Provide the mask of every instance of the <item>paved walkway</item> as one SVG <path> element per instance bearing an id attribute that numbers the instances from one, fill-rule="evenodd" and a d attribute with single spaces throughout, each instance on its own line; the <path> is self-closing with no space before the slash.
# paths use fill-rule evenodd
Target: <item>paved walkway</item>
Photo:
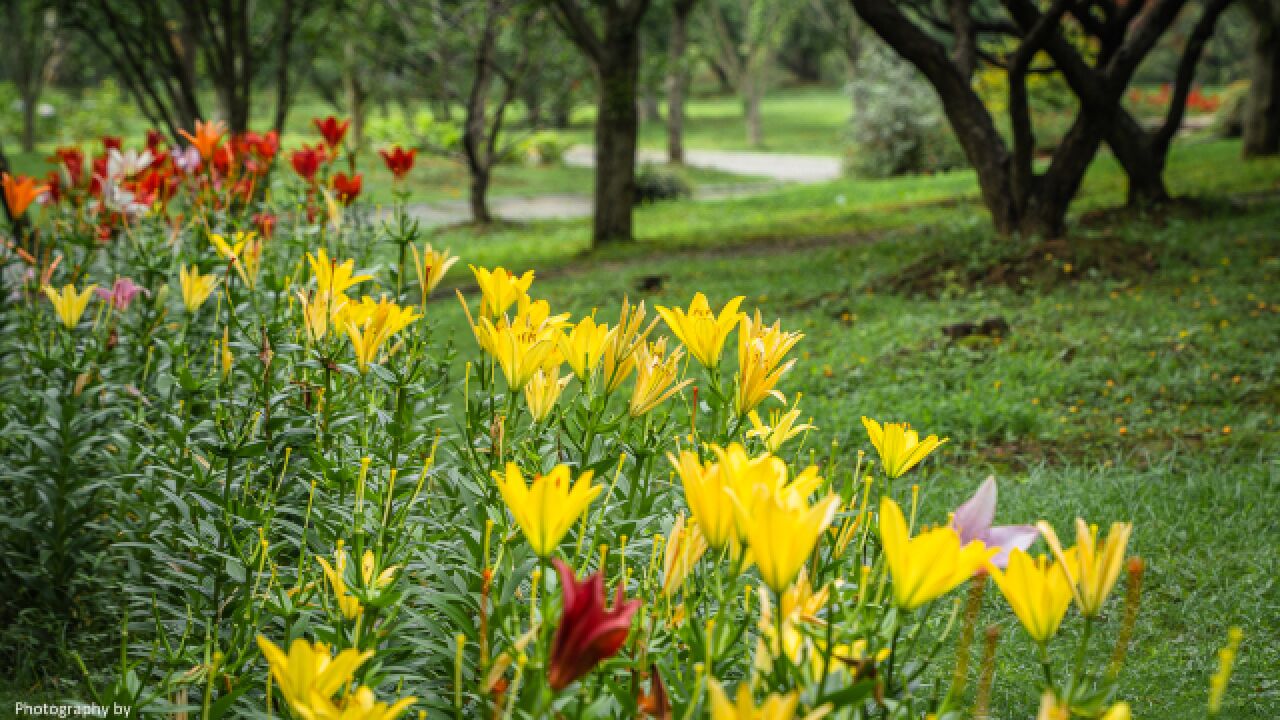
<path id="1" fill-rule="evenodd" d="M 841 176 L 841 158 L 833 156 L 789 154 L 783 153 L 723 151 L 687 149 L 685 163 L 690 166 L 743 175 L 760 177 L 782 182 L 819 182 L 836 179 Z M 594 165 L 594 148 L 586 145 L 575 145 L 566 152 L 565 159 L 566 164 L 590 167 Z M 666 151 L 641 148 L 636 155 L 639 162 L 661 164 L 666 162 Z"/>
<path id="2" fill-rule="evenodd" d="M 686 150 L 686 165 L 753 177 L 752 182 L 700 186 L 693 191 L 696 200 L 713 200 L 754 195 L 770 191 L 784 184 L 827 181 L 841 176 L 841 163 L 838 157 L 771 153 Z M 561 193 L 525 197 L 515 196 L 490 198 L 490 210 L 496 217 L 512 220 L 532 220 L 589 217 L 593 210 L 591 193 Z M 469 205 L 464 201 L 442 201 L 410 205 L 409 213 L 427 226 L 440 226 L 470 221 Z M 590 168 L 594 164 L 593 147 L 577 144 L 564 155 L 566 164 Z M 641 149 L 636 158 L 643 163 L 665 164 L 665 152 Z"/>

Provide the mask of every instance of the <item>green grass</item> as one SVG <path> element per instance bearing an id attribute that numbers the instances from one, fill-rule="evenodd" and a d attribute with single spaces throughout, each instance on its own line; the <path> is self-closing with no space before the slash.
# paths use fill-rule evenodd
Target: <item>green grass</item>
<path id="1" fill-rule="evenodd" d="M 1236 210 L 1212 203 L 1197 211 L 1083 227 L 1077 236 L 1151 252 L 1159 269 L 1120 277 L 1104 272 L 1066 272 L 1062 258 L 1045 258 L 1052 280 L 1026 291 L 956 282 L 936 300 L 871 292 L 880 281 L 917 262 L 979 263 L 999 252 L 967 174 L 795 188 L 754 200 L 660 206 L 639 212 L 637 245 L 578 257 L 586 239 L 583 223 L 542 224 L 479 235 L 447 235 L 466 261 L 546 269 L 533 291 L 562 311 L 613 313 L 624 294 L 654 304 L 683 304 L 699 289 L 719 303 L 736 294 L 806 336 L 797 350 L 802 360 L 785 384 L 821 428 L 810 444 L 821 449 L 834 441 L 846 452 L 868 447 L 858 417 L 909 420 L 922 430 L 951 437 L 940 463 L 920 478 L 927 521 L 938 522 L 989 473 L 1000 479 L 999 522 L 1047 519 L 1064 532 L 1076 515 L 1100 524 L 1129 519 L 1136 525 L 1132 549 L 1148 561 L 1143 611 L 1121 687 L 1138 717 L 1201 719 L 1216 652 L 1231 625 L 1244 627 L 1245 644 L 1222 718 L 1274 718 L 1280 710 L 1275 668 L 1280 666 L 1280 608 L 1275 601 L 1274 579 L 1280 572 L 1280 462 L 1275 410 L 1280 394 L 1275 358 L 1280 356 L 1279 161 L 1240 163 L 1237 144 L 1216 142 L 1181 146 L 1170 164 L 1169 183 L 1178 192 L 1206 195 L 1270 193 Z M 1026 716 L 1036 704 L 1034 650 L 991 591 L 987 616 L 1003 625 L 995 699 L 998 717 Z M 1103 160 L 1091 175 L 1079 208 L 1090 211 L 1120 202 L 1124 186 L 1112 163 Z M 1003 316 L 1012 327 L 1008 339 L 950 342 L 940 332 L 945 324 Z M 667 276 L 662 292 L 639 296 L 635 280 L 650 273 Z M 1057 639 L 1059 657 L 1072 652 L 1078 619 Z M 462 322 L 446 300 L 434 317 L 453 330 Z M 1113 638 L 1121 602 L 1113 600 L 1101 637 Z M 825 242 L 793 248 L 795 236 L 833 235 Z M 1098 643 L 1091 657 L 1101 666 L 1111 649 Z"/>
<path id="2" fill-rule="evenodd" d="M 741 100 L 735 95 L 706 94 L 693 96 L 687 101 L 684 144 L 688 148 L 738 151 L 745 150 L 834 155 L 841 155 L 851 111 L 851 100 L 841 89 L 828 87 L 778 88 L 767 94 L 762 103 L 763 147 L 752 147 L 747 140 Z M 658 119 L 641 124 L 639 139 L 641 147 L 659 149 L 666 148 L 666 120 Z M 574 128 L 566 134 L 577 142 L 590 143 L 595 110 L 585 108 L 574 116 Z M 664 101 L 660 109 L 665 119 L 666 106 Z"/>

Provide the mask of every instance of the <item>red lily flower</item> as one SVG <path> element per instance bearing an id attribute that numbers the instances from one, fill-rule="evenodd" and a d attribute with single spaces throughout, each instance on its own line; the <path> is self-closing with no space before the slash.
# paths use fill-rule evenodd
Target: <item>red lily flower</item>
<path id="1" fill-rule="evenodd" d="M 104 148 L 104 152 L 111 149 L 122 150 L 122 138 L 119 136 L 112 136 L 106 135 L 101 138 Z"/>
<path id="2" fill-rule="evenodd" d="M 348 206 L 360 195 L 362 188 L 362 175 L 357 173 L 349 178 L 344 172 L 337 172 L 332 179 L 332 185 L 339 201 Z"/>
<path id="3" fill-rule="evenodd" d="M 48 172 L 46 178 L 46 195 L 51 204 L 59 204 L 65 194 L 62 184 L 62 176 L 55 170 Z"/>
<path id="4" fill-rule="evenodd" d="M 320 146 L 312 147 L 304 145 L 301 149 L 293 152 L 290 159 L 293 168 L 298 175 L 309 182 L 314 182 L 316 174 L 325 157 L 324 149 Z"/>
<path id="5" fill-rule="evenodd" d="M 157 130 L 149 128 L 146 132 L 146 147 L 154 154 L 158 153 L 161 147 L 165 142 L 165 136 Z"/>
<path id="6" fill-rule="evenodd" d="M 379 152 L 387 166 L 397 180 L 402 179 L 413 168 L 417 149 L 406 150 L 399 146 L 395 146 L 389 150 L 384 149 Z"/>
<path id="7" fill-rule="evenodd" d="M 61 163 L 65 168 L 70 186 L 78 186 L 82 183 L 85 157 L 83 151 L 76 147 L 60 147 L 55 151 L 56 161 Z"/>
<path id="8" fill-rule="evenodd" d="M 560 577 L 563 605 L 561 620 L 553 641 L 548 678 L 553 690 L 559 691 L 587 673 L 602 661 L 616 654 L 625 642 L 635 613 L 641 606 L 641 600 L 624 600 L 622 585 L 618 587 L 613 609 L 606 608 L 602 574 L 597 572 L 579 583 L 568 565 L 556 559 L 554 563 Z"/>
<path id="9" fill-rule="evenodd" d="M 279 134 L 273 130 L 262 135 L 254 145 L 254 153 L 266 164 L 270 164 L 278 152 L 279 148 Z"/>
<path id="10" fill-rule="evenodd" d="M 334 116 L 330 116 L 326 118 L 316 118 L 312 121 L 324 139 L 329 148 L 335 149 L 341 144 L 350 124 L 350 120 L 340 121 Z"/>

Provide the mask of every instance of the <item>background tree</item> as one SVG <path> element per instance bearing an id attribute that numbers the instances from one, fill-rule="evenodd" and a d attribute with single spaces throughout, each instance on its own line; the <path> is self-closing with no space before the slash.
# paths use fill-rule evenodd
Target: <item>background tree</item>
<path id="1" fill-rule="evenodd" d="M 640 55 L 639 25 L 650 5 L 650 0 L 605 0 L 594 4 L 598 9 L 590 10 L 577 0 L 550 0 L 553 17 L 591 64 L 597 83 L 598 100 L 595 137 L 595 183 L 592 238 L 595 245 L 632 240 L 633 235 L 632 220 L 635 197 L 635 159 L 638 125 L 636 102 Z"/>
<path id="2" fill-rule="evenodd" d="M 1102 139 L 1116 128 L 1122 96 L 1138 66 L 1186 4 L 1186 0 L 1154 0 L 1144 3 L 1095 0 L 1082 8 L 1070 0 L 1056 0 L 1043 10 L 1032 0 L 1002 0 L 1003 11 L 992 3 L 952 0 L 941 16 L 931 2 L 894 4 L 868 0 L 850 0 L 860 17 L 892 48 L 918 68 L 936 90 L 953 131 L 977 173 L 983 197 L 998 231 L 1057 236 L 1063 234 L 1066 212 Z M 1034 167 L 1037 146 L 1027 87 L 1028 73 L 1048 70 L 1032 64 L 1043 50 L 1049 52 L 1067 79 L 1083 80 L 1087 69 L 1091 89 L 1043 172 Z M 990 111 L 969 80 L 974 64 L 973 54 L 1002 67 L 1007 75 L 1010 142 L 1005 142 Z M 1100 48 L 1083 68 L 1064 68 L 1064 19 L 1073 8 L 1101 21 L 1079 23 L 1077 45 Z M 986 38 L 998 45 L 1012 43 L 1012 51 L 1002 52 L 982 47 Z M 950 40 L 950 48 L 933 34 L 942 33 Z M 1084 82 L 1072 85 L 1081 94 Z"/>
<path id="3" fill-rule="evenodd" d="M 846 82 L 851 82 L 856 78 L 866 43 L 868 31 L 846 0 L 811 0 L 807 11 L 815 21 L 825 27 L 839 51 L 839 55 L 846 73 Z M 857 112 L 856 97 L 850 92 L 854 107 L 852 111 Z"/>
<path id="4" fill-rule="evenodd" d="M 464 111 L 459 147 L 430 147 L 432 151 L 458 159 L 465 164 L 469 177 L 469 202 L 473 221 L 486 224 L 494 220 L 487 202 L 494 167 L 510 155 L 521 136 L 506 132 L 508 111 L 517 98 L 536 45 L 524 33 L 546 22 L 547 9 L 514 0 L 486 0 L 477 3 L 464 0 L 431 0 L 427 2 L 397 2 L 389 4 L 400 33 L 391 45 L 404 54 L 407 65 L 439 96 L 438 106 L 460 105 Z M 375 36 L 375 46 L 386 47 L 388 35 Z"/>
<path id="5" fill-rule="evenodd" d="M 668 48 L 666 88 L 667 92 L 667 118 L 666 122 L 668 161 L 673 164 L 682 164 L 684 160 L 683 136 L 684 128 L 685 104 L 691 74 L 687 48 L 689 36 L 688 22 L 698 0 L 672 0 L 670 11 L 671 15 Z"/>
<path id="6" fill-rule="evenodd" d="M 5 18 L 8 23 L 4 60 L 7 66 L 6 73 L 16 86 L 22 106 L 22 128 L 21 147 L 24 152 L 34 152 L 37 133 L 37 121 L 40 99 L 45 88 L 53 79 L 63 54 L 64 36 L 59 24 L 56 10 L 47 3 L 30 0 L 7 0 Z"/>
<path id="7" fill-rule="evenodd" d="M 760 147 L 764 145 L 761 102 L 768 83 L 768 76 L 777 47 L 784 37 L 791 20 L 802 4 L 769 0 L 707 0 L 703 17 L 707 45 L 716 56 L 718 66 L 724 69 L 730 83 L 742 98 L 747 141 L 751 146 Z"/>
<path id="8" fill-rule="evenodd" d="M 275 86 L 276 108 L 273 123 L 277 131 L 283 127 L 292 93 L 291 70 L 295 40 L 304 18 L 321 7 L 321 3 L 287 0 L 270 5 L 237 0 L 58 0 L 58 8 L 68 26 L 78 31 L 110 64 L 149 121 L 158 127 L 165 127 L 176 140 L 178 129 L 191 127 L 196 119 L 207 117 L 201 103 L 201 91 L 206 82 L 212 87 L 221 111 L 233 132 L 248 130 L 255 82 L 269 69 Z"/>
<path id="9" fill-rule="evenodd" d="M 1280 0 L 1245 0 L 1244 5 L 1255 22 L 1250 57 L 1250 87 L 1246 103 L 1243 130 L 1243 154 L 1247 157 L 1280 154 Z"/>

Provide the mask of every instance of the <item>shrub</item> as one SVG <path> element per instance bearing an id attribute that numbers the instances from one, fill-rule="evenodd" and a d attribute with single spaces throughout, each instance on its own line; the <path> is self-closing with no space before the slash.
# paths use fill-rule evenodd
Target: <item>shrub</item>
<path id="1" fill-rule="evenodd" d="M 688 198 L 692 196 L 692 188 L 680 173 L 647 164 L 642 166 L 636 174 L 636 199 L 638 203 L 645 204 Z"/>
<path id="2" fill-rule="evenodd" d="M 851 144 L 846 154 L 846 168 L 855 174 L 867 177 L 883 177 L 945 170 L 963 166 L 964 156 L 952 133 L 931 86 L 920 78 L 915 68 L 880 45 L 866 53 L 857 78 L 849 85 L 856 109 L 851 124 Z"/>

